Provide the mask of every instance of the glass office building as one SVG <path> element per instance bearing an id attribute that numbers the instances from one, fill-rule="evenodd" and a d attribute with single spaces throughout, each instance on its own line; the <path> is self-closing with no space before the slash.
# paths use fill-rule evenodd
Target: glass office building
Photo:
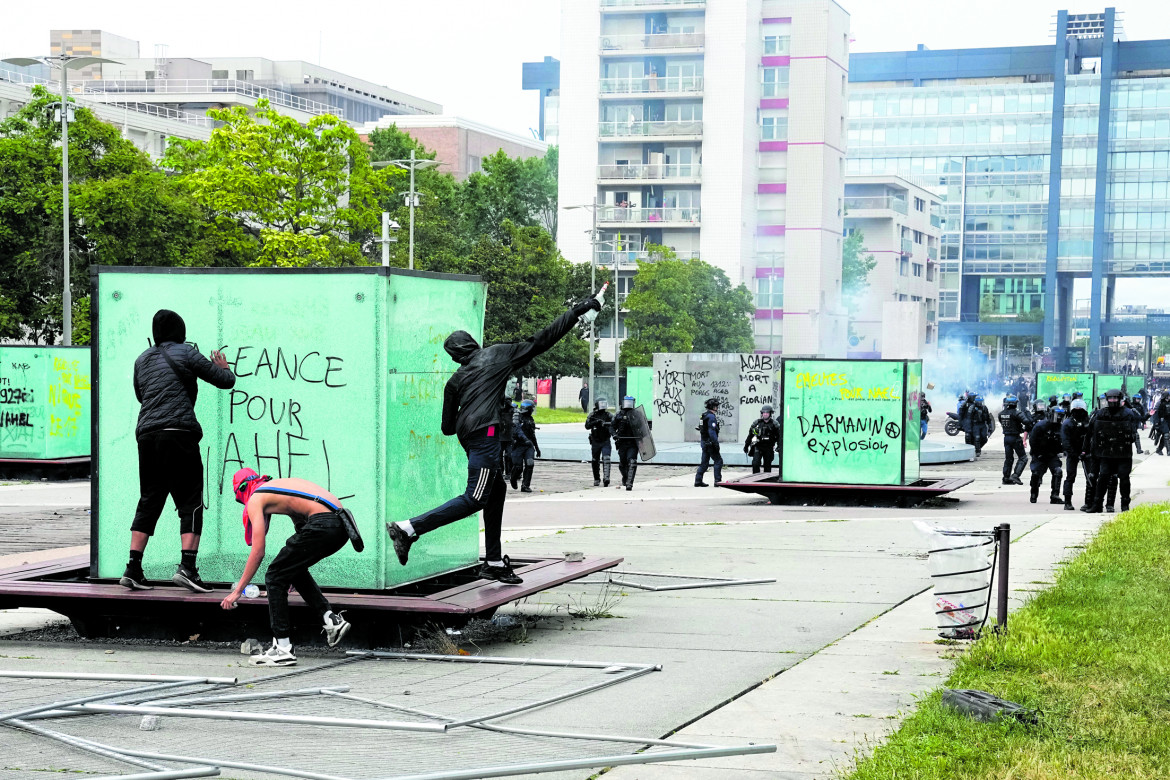
<path id="1" fill-rule="evenodd" d="M 1170 333 L 1170 326 L 1155 319 L 1114 321 L 1114 293 L 1118 278 L 1170 276 L 1170 197 L 1170 41 L 1121 41 L 1113 8 L 1094 14 L 1057 13 L 1057 45 L 956 50 L 855 54 L 851 55 L 847 174 L 899 174 L 943 198 L 939 304 L 940 342 L 974 342 L 978 337 L 1041 336 L 1057 368 L 1066 368 L 1072 339 L 1073 285 L 1077 278 L 1090 280 L 1089 367 L 1104 369 L 1113 337 Z"/>

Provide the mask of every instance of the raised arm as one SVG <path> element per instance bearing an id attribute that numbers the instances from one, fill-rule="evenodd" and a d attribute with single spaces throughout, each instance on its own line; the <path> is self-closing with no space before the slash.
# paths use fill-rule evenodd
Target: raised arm
<path id="1" fill-rule="evenodd" d="M 212 353 L 214 361 L 208 359 L 192 347 L 188 349 L 187 362 L 188 368 L 199 378 L 221 389 L 230 389 L 234 386 L 236 378 L 220 352 L 216 351 Z"/>
<path id="2" fill-rule="evenodd" d="M 512 369 L 521 368 L 532 360 L 552 347 L 576 325 L 582 315 L 591 310 L 600 310 L 601 303 L 593 297 L 579 303 L 561 315 L 548 326 L 525 341 L 511 344 L 512 350 L 510 361 Z"/>

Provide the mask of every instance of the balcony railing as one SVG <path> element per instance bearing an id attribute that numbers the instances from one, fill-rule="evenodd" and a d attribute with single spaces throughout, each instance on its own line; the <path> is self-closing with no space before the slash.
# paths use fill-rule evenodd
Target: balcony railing
<path id="1" fill-rule="evenodd" d="M 757 212 L 757 225 L 785 225 L 786 211 L 781 209 L 779 210 L 761 210 Z"/>
<path id="2" fill-rule="evenodd" d="M 933 310 L 927 310 L 926 314 L 926 318 L 928 322 L 935 322 L 936 318 L 936 312 Z"/>
<path id="3" fill-rule="evenodd" d="M 913 250 L 913 243 L 911 239 L 907 238 L 901 238 L 901 252 L 906 255 L 912 254 Z"/>
<path id="4" fill-rule="evenodd" d="M 938 246 L 927 246 L 927 256 L 929 260 L 936 261 L 938 260 Z"/>
<path id="5" fill-rule="evenodd" d="M 704 43 L 704 33 L 700 32 L 688 33 L 631 34 L 603 35 L 600 39 L 600 47 L 603 52 L 624 51 L 634 51 L 660 49 L 703 48 Z"/>
<path id="6" fill-rule="evenodd" d="M 705 5 L 706 0 L 601 0 L 600 7 L 631 7 L 667 5 L 676 6 L 701 6 Z"/>
<path id="7" fill-rule="evenodd" d="M 903 215 L 907 215 L 907 204 L 904 199 L 887 196 L 871 196 L 869 197 L 846 197 L 844 201 L 845 209 L 850 210 L 892 210 Z"/>
<path id="8" fill-rule="evenodd" d="M 622 223 L 680 223 L 697 225 L 700 220 L 700 209 L 696 207 L 666 207 L 644 208 L 608 206 L 597 209 L 599 222 Z"/>
<path id="9" fill-rule="evenodd" d="M 642 250 L 627 250 L 623 251 L 603 250 L 598 250 L 596 254 L 596 262 L 601 265 L 611 266 L 616 265 L 634 265 L 639 262 L 652 262 L 661 258 L 660 254 Z M 679 260 L 699 259 L 699 251 L 676 251 L 675 254 Z"/>
<path id="10" fill-rule="evenodd" d="M 331 114 L 343 119 L 343 110 L 330 105 L 306 99 L 285 91 L 259 86 L 252 82 L 230 79 L 116 79 L 81 82 L 81 88 L 85 94 L 168 95 L 183 95 L 216 93 L 235 94 L 256 99 L 265 98 L 272 104 L 316 115 Z"/>
<path id="11" fill-rule="evenodd" d="M 602 138 L 625 137 L 663 136 L 702 136 L 702 120 L 680 120 L 636 121 L 612 121 L 599 123 L 599 134 Z"/>
<path id="12" fill-rule="evenodd" d="M 934 227 L 941 227 L 941 219 L 940 215 L 931 213 L 930 218 L 930 224 Z"/>
<path id="13" fill-rule="evenodd" d="M 659 180 L 672 179 L 700 179 L 701 165 L 691 163 L 689 164 L 628 164 L 622 165 L 610 164 L 600 165 L 598 169 L 598 178 L 603 180 L 610 179 L 624 180 L 633 179 Z"/>
<path id="14" fill-rule="evenodd" d="M 703 89 L 703 76 L 658 76 L 602 78 L 599 83 L 599 92 L 604 95 L 648 94 L 669 93 L 700 93 Z"/>

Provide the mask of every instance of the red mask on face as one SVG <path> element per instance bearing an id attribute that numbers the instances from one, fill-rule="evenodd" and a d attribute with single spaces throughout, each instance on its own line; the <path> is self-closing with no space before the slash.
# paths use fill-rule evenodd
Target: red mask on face
<path id="1" fill-rule="evenodd" d="M 251 468 L 245 468 L 237 471 L 233 476 L 233 489 L 236 501 L 246 506 L 243 515 L 243 521 L 245 540 L 248 546 L 252 546 L 252 528 L 246 507 L 248 501 L 256 489 L 266 482 L 271 481 L 271 477 L 259 474 Z"/>

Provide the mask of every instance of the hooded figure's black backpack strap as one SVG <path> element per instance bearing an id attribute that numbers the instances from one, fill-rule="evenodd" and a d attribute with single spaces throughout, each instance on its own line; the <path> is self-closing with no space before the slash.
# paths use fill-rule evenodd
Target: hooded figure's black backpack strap
<path id="1" fill-rule="evenodd" d="M 197 394 L 194 377 L 183 373 L 162 345 L 156 345 L 156 349 L 160 352 L 164 359 L 175 374 L 184 388 L 193 406 L 195 405 Z"/>

